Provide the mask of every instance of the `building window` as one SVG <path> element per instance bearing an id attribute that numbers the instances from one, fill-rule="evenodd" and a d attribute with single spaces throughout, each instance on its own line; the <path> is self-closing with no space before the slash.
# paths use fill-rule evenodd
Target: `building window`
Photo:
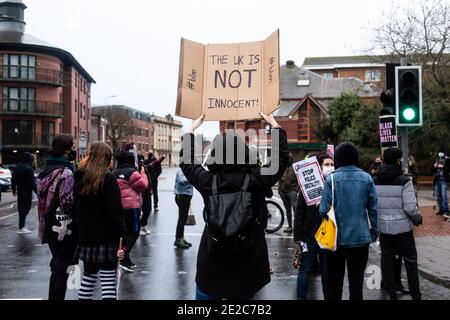
<path id="1" fill-rule="evenodd" d="M 78 101 L 79 100 L 75 99 L 75 113 L 79 112 L 78 111 Z"/>
<path id="2" fill-rule="evenodd" d="M 29 80 L 34 80 L 36 77 L 36 56 L 21 55 L 17 55 L 3 54 L 3 74 L 4 78 L 17 78 Z"/>
<path id="3" fill-rule="evenodd" d="M 78 87 L 78 73 L 75 73 L 75 87 Z"/>
<path id="4" fill-rule="evenodd" d="M 373 82 L 380 81 L 381 79 L 381 72 L 377 70 L 366 70 L 365 73 L 365 81 L 369 82 Z"/>
<path id="5" fill-rule="evenodd" d="M 75 126 L 74 129 L 75 135 L 74 133 L 74 138 L 76 141 L 77 137 L 77 126 Z"/>
<path id="6" fill-rule="evenodd" d="M 35 129 L 35 125 L 34 121 L 7 120 L 3 120 L 3 145 L 34 145 L 35 143 L 34 137 Z"/>
<path id="7" fill-rule="evenodd" d="M 36 95 L 36 90 L 33 88 L 15 88 L 3 87 L 3 111 L 22 112 L 34 112 L 36 103 L 35 99 Z"/>
<path id="8" fill-rule="evenodd" d="M 42 129 L 41 140 L 41 144 L 45 146 L 51 146 L 55 135 L 55 124 L 52 122 L 42 122 Z"/>
<path id="9" fill-rule="evenodd" d="M 86 105 L 84 105 L 83 108 L 83 120 L 87 119 L 86 118 Z"/>
<path id="10" fill-rule="evenodd" d="M 325 80 L 329 80 L 334 78 L 333 73 L 323 73 L 323 77 Z"/>

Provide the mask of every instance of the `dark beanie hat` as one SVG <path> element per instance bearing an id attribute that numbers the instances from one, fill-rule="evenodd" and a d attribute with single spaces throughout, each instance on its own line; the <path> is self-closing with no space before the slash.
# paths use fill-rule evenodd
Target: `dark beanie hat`
<path id="1" fill-rule="evenodd" d="M 128 164 L 134 166 L 135 166 L 135 159 L 133 154 L 128 151 L 124 150 L 122 151 L 121 151 L 117 154 L 116 159 L 119 165 L 120 164 Z"/>
<path id="2" fill-rule="evenodd" d="M 398 148 L 392 148 L 384 151 L 383 157 L 384 159 L 384 163 L 388 165 L 396 165 L 398 160 L 402 158 L 402 150 Z"/>
<path id="3" fill-rule="evenodd" d="M 334 160 L 336 169 L 340 167 L 347 166 L 352 166 L 350 165 L 358 166 L 359 162 L 359 154 L 354 144 L 350 142 L 346 142 L 339 145 L 336 150 Z"/>

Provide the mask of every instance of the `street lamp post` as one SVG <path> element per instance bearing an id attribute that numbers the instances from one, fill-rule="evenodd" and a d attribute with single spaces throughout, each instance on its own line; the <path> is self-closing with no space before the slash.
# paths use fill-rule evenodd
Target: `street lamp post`
<path id="1" fill-rule="evenodd" d="M 117 98 L 117 95 L 112 95 L 110 96 L 106 96 L 105 99 L 105 105 L 106 107 L 107 103 L 108 98 Z"/>

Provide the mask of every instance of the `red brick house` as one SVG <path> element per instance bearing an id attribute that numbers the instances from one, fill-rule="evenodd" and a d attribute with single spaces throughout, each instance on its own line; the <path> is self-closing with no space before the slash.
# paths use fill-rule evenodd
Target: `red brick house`
<path id="1" fill-rule="evenodd" d="M 0 5 L 0 98 L 1 102 L 0 111 L 0 163 L 7 164 L 15 164 L 23 152 L 27 151 L 33 153 L 39 159 L 45 158 L 55 136 L 62 133 L 72 135 L 75 139 L 75 145 L 79 156 L 85 154 L 90 141 L 91 111 L 91 84 L 96 82 L 74 57 L 68 52 L 25 33 L 25 24 L 24 13 L 27 6 L 20 0 L 1 0 Z"/>

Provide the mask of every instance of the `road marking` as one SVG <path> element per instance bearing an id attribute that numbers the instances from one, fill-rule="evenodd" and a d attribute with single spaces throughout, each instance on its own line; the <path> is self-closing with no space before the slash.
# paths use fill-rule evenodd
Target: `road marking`
<path id="1" fill-rule="evenodd" d="M 187 272 L 185 271 L 180 271 L 177 273 L 182 274 L 187 274 Z"/>
<path id="2" fill-rule="evenodd" d="M 0 218 L 0 221 L 4 220 L 11 217 L 16 216 L 19 214 L 17 213 L 13 213 L 15 214 L 11 214 Z"/>
<path id="3" fill-rule="evenodd" d="M 14 247 L 14 245 L 7 245 L 8 248 L 10 248 Z"/>
<path id="4" fill-rule="evenodd" d="M 42 301 L 45 299 L 39 298 L 32 298 L 24 299 L 26 298 L 21 298 L 19 299 L 0 299 L 0 301 Z"/>

